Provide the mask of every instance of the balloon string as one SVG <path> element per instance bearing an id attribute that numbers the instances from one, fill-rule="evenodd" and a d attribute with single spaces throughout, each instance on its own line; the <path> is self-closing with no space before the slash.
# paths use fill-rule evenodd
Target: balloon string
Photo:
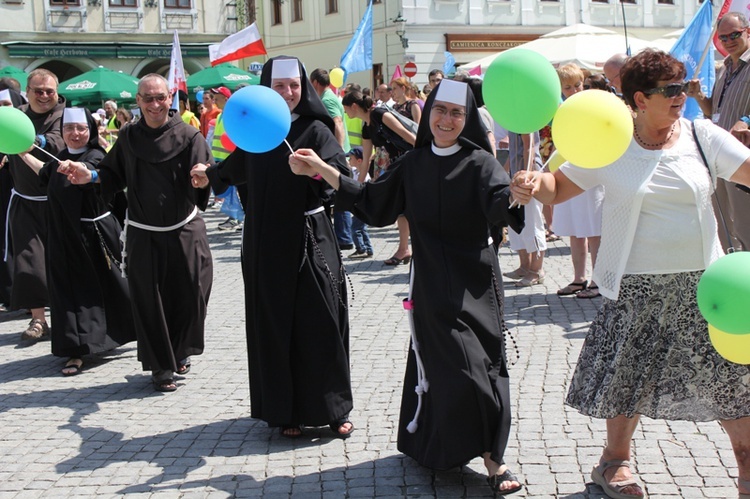
<path id="1" fill-rule="evenodd" d="M 61 160 L 47 151 L 43 149 L 35 144 L 33 144 L 33 147 L 46 154 L 56 161 L 61 162 Z"/>
<path id="2" fill-rule="evenodd" d="M 295 153 L 291 146 L 286 139 L 284 139 L 284 143 L 286 144 L 290 151 L 292 156 L 296 155 L 295 154 Z"/>
<path id="3" fill-rule="evenodd" d="M 529 148 L 528 155 L 528 159 L 526 167 L 526 171 L 530 172 L 535 161 L 534 147 L 535 147 L 534 139 L 534 135 L 530 133 Z M 512 208 L 518 205 L 520 208 L 520 202 L 519 204 L 515 198 L 510 204 L 508 208 Z"/>

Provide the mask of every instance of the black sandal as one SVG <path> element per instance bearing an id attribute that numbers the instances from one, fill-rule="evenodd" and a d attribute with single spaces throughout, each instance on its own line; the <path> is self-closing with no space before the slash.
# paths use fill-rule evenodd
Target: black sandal
<path id="1" fill-rule="evenodd" d="M 492 491 L 495 496 L 499 495 L 501 496 L 513 494 L 521 490 L 523 486 L 516 476 L 508 469 L 501 474 L 497 474 L 486 479 Z M 501 489 L 501 485 L 506 482 L 518 482 L 519 486 L 509 489 Z"/>
<path id="2" fill-rule="evenodd" d="M 565 296 L 574 295 L 578 293 L 587 289 L 588 282 L 589 281 L 585 280 L 579 283 L 577 282 L 572 282 L 566 286 L 558 290 L 557 291 L 557 295 L 561 296 Z"/>
<path id="3" fill-rule="evenodd" d="M 71 357 L 61 371 L 64 376 L 72 376 L 80 374 L 82 372 L 83 364 L 82 359 L 78 357 Z"/>
<path id="4" fill-rule="evenodd" d="M 293 439 L 298 438 L 302 436 L 302 425 L 285 425 L 280 427 L 279 428 L 279 434 L 283 437 Z"/>
<path id="5" fill-rule="evenodd" d="M 177 386 L 173 378 L 172 372 L 167 370 L 162 370 L 156 371 L 152 374 L 152 383 L 156 391 L 163 392 L 173 392 L 177 390 Z"/>
<path id="6" fill-rule="evenodd" d="M 355 428 L 353 424 L 349 419 L 345 417 L 330 423 L 329 426 L 332 432 L 338 437 L 342 439 L 348 439 L 353 432 Z M 347 423 L 351 425 L 350 429 L 346 433 L 341 433 L 339 430 Z"/>
<path id="7" fill-rule="evenodd" d="M 189 373 L 191 369 L 191 362 L 189 358 L 187 358 L 180 362 L 177 369 L 176 374 L 181 375 L 185 375 Z"/>

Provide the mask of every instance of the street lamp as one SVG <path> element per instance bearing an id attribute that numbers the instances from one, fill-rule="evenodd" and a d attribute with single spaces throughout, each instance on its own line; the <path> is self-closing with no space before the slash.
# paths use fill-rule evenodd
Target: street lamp
<path id="1" fill-rule="evenodd" d="M 401 12 L 399 12 L 398 16 L 391 21 L 396 24 L 397 28 L 395 32 L 398 35 L 404 49 L 409 48 L 408 42 L 408 38 L 405 37 L 406 32 L 405 27 L 407 20 L 401 16 Z"/>

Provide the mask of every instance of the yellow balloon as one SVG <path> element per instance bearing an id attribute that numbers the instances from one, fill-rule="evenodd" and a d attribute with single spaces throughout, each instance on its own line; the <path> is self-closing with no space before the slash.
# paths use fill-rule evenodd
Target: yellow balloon
<path id="1" fill-rule="evenodd" d="M 599 90 L 591 90 L 577 93 L 565 100 L 556 113 L 552 125 L 552 135 L 556 147 L 570 163 L 585 168 L 598 168 L 606 166 L 619 159 L 629 146 L 633 133 L 633 122 L 631 113 L 623 101 L 612 93 Z"/>
<path id="2" fill-rule="evenodd" d="M 340 68 L 333 68 L 329 73 L 330 82 L 334 87 L 339 88 L 343 87 L 344 79 L 344 71 Z"/>
<path id="3" fill-rule="evenodd" d="M 548 168 L 549 172 L 554 173 L 561 165 L 567 161 L 559 152 L 559 150 L 555 150 L 549 158 L 546 165 Z"/>
<path id="4" fill-rule="evenodd" d="M 734 363 L 746 365 L 750 365 L 750 333 L 741 335 L 726 333 L 717 329 L 713 325 L 708 325 L 709 336 L 712 344 L 718 353 L 727 360 Z"/>

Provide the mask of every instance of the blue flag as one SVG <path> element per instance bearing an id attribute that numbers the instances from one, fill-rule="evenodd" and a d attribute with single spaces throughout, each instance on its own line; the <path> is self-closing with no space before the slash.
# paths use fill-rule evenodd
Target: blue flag
<path id="1" fill-rule="evenodd" d="M 712 6 L 710 1 L 704 1 L 673 47 L 670 52 L 674 57 L 684 63 L 687 72 L 686 79 L 690 80 L 699 72 L 702 90 L 705 95 L 710 96 L 713 88 L 715 79 L 714 56 L 714 49 L 711 38 L 712 32 Z M 687 99 L 683 114 L 685 118 L 692 120 L 703 117 L 702 113 L 695 99 Z M 701 57 L 708 44 L 709 48 L 707 55 L 704 60 L 702 67 L 698 72 L 698 66 Z"/>
<path id="2" fill-rule="evenodd" d="M 344 81 L 349 73 L 368 70 L 372 69 L 373 60 L 372 55 L 372 37 L 373 28 L 372 5 L 372 0 L 370 0 L 369 4 L 365 13 L 346 50 L 342 56 L 339 65 L 345 72 Z"/>
<path id="3" fill-rule="evenodd" d="M 452 72 L 455 65 L 455 59 L 453 55 L 448 51 L 444 52 L 446 60 L 444 64 L 443 71 L 444 75 L 448 75 Z"/>

